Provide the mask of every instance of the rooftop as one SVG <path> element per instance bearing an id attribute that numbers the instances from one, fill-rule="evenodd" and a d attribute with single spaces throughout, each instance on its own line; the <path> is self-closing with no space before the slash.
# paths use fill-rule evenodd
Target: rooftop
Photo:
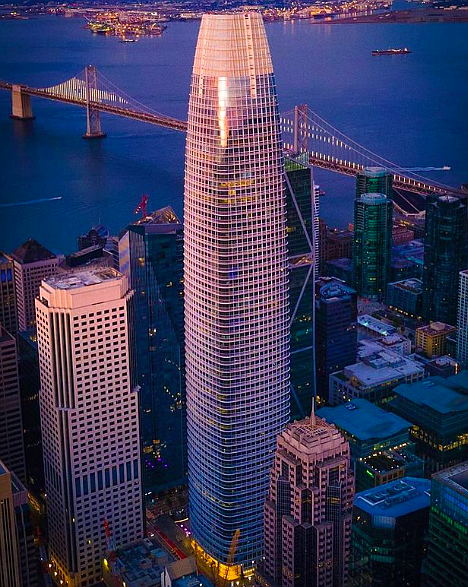
<path id="1" fill-rule="evenodd" d="M 382 204 L 387 202 L 388 198 L 383 194 L 379 193 L 364 193 L 366 194 L 362 194 L 358 200 L 360 200 L 364 203 L 372 205 Z"/>
<path id="2" fill-rule="evenodd" d="M 423 466 L 422 461 L 412 452 L 403 448 L 390 448 L 375 454 L 370 455 L 363 457 L 363 461 L 371 470 L 380 474 L 414 465 L 419 465 L 422 471 Z"/>
<path id="3" fill-rule="evenodd" d="M 396 518 L 416 511 L 424 508 L 428 508 L 430 504 L 430 492 L 431 482 L 427 479 L 408 477 L 407 477 L 379 486 L 364 491 L 356 494 L 354 502 L 355 507 L 359 508 L 374 516 L 383 516 L 389 518 Z"/>
<path id="4" fill-rule="evenodd" d="M 48 285 L 55 289 L 68 290 L 99 284 L 111 280 L 117 280 L 121 278 L 121 274 L 114 269 L 109 267 L 104 268 L 90 269 L 81 271 L 65 273 L 56 275 L 45 280 Z"/>
<path id="5" fill-rule="evenodd" d="M 131 224 L 138 226 L 147 225 L 165 225 L 170 224 L 174 225 L 181 224 L 180 220 L 177 216 L 171 206 L 166 206 L 166 207 L 159 209 L 140 219 Z"/>
<path id="6" fill-rule="evenodd" d="M 11 262 L 11 260 L 9 256 L 5 253 L 1 251 L 0 252 L 0 264 L 5 264 Z"/>
<path id="7" fill-rule="evenodd" d="M 320 296 L 323 298 L 328 300 L 346 297 L 348 297 L 356 292 L 354 290 L 343 282 L 334 281 L 323 285 L 320 289 Z"/>
<path id="8" fill-rule="evenodd" d="M 335 407 L 325 407 L 318 410 L 317 414 L 326 421 L 334 424 L 344 431 L 362 441 L 367 441 L 385 439 L 409 430 L 411 423 L 392 413 L 386 411 L 364 399 L 354 399 L 349 402 Z"/>
<path id="9" fill-rule="evenodd" d="M 363 169 L 363 170 L 358 173 L 361 175 L 363 175 L 367 177 L 383 177 L 387 174 L 387 170 L 386 169 L 382 167 L 372 166 L 368 166 Z"/>
<path id="10" fill-rule="evenodd" d="M 454 466 L 433 475 L 433 479 L 445 484 L 468 498 L 468 461 Z"/>
<path id="11" fill-rule="evenodd" d="M 310 455 L 319 454 L 333 446 L 340 445 L 344 442 L 344 438 L 334 425 L 330 424 L 323 419 L 318 417 L 313 413 L 310 418 L 296 421 L 288 425 L 280 436 L 278 446 L 282 444 L 293 448 Z"/>
<path id="12" fill-rule="evenodd" d="M 411 292 L 417 294 L 422 292 L 422 280 L 415 278 L 403 280 L 397 282 L 389 283 L 389 286 Z"/>
<path id="13" fill-rule="evenodd" d="M 382 336 L 387 336 L 396 333 L 396 328 L 390 325 L 367 314 L 363 314 L 357 318 L 358 325 L 366 328 Z"/>
<path id="14" fill-rule="evenodd" d="M 12 256 L 18 263 L 25 264 L 57 258 L 56 255 L 35 240 L 31 238 L 24 243 L 19 247 L 13 251 Z"/>
<path id="15" fill-rule="evenodd" d="M 452 333 L 457 329 L 453 326 L 442 322 L 432 322 L 428 325 L 417 328 L 417 332 L 422 332 L 430 336 L 434 336 Z"/>
<path id="16" fill-rule="evenodd" d="M 464 370 L 446 379 L 438 376 L 431 377 L 423 381 L 415 382 L 411 384 L 402 384 L 396 387 L 395 391 L 397 395 L 406 398 L 406 399 L 423 407 L 427 407 L 441 414 L 448 414 L 452 412 L 468 412 L 468 371 Z"/>

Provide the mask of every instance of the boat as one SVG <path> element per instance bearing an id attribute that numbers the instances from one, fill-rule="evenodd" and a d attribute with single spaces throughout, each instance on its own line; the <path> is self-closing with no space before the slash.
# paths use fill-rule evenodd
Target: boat
<path id="1" fill-rule="evenodd" d="M 122 37 L 120 40 L 120 42 L 127 43 L 131 43 L 136 42 L 140 39 L 134 38 L 130 38 Z"/>
<path id="2" fill-rule="evenodd" d="M 389 48 L 391 49 L 381 50 L 373 50 L 372 53 L 373 56 L 387 55 L 408 54 L 412 52 L 412 51 L 407 48 Z"/>

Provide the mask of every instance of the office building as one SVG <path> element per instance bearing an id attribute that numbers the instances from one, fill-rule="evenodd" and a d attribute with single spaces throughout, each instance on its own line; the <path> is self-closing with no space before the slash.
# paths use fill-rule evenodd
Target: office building
<path id="1" fill-rule="evenodd" d="M 314 318 L 314 305 L 315 262 L 318 250 L 318 240 L 314 234 L 314 218 L 318 219 L 314 201 L 312 174 L 310 168 L 294 161 L 286 161 L 286 178 L 287 235 L 289 262 L 289 297 L 291 324 L 291 346 L 290 373 L 291 395 L 291 420 L 300 419 L 310 412 L 315 391 L 314 376 L 314 334 L 313 330 Z"/>
<path id="2" fill-rule="evenodd" d="M 468 458 L 468 371 L 462 371 L 456 375 L 446 378 L 434 377 L 411 384 L 400 385 L 394 390 L 395 396 L 391 404 L 391 408 L 394 412 L 410 421 L 414 426 L 411 430 L 411 436 L 416 444 L 416 452 L 425 462 L 426 475 L 462 462 Z"/>
<path id="3" fill-rule="evenodd" d="M 0 323 L 11 335 L 16 336 L 18 329 L 15 292 L 14 277 L 14 267 L 12 258 L 8 255 L 0 251 Z"/>
<path id="4" fill-rule="evenodd" d="M 0 459 L 0 586 L 5 587 L 38 587 L 38 565 L 34 543 L 34 535 L 29 516 L 28 494 L 26 489 L 13 472 L 12 473 Z"/>
<path id="5" fill-rule="evenodd" d="M 23 438 L 20 389 L 18 367 L 18 360 L 16 339 L 0 325 L 0 457 L 8 468 L 17 475 L 22 482 L 26 482 L 25 456 Z"/>
<path id="6" fill-rule="evenodd" d="M 33 495 L 40 507 L 45 505 L 44 495 L 45 491 L 44 469 L 42 443 L 42 434 L 40 420 L 39 391 L 40 385 L 39 363 L 36 330 L 21 331 L 18 337 L 19 359 L 19 370 L 23 436 L 25 455 L 26 475 L 27 479 L 26 484 L 30 493 Z"/>
<path id="7" fill-rule="evenodd" d="M 400 246 L 412 241 L 415 236 L 414 231 L 410 229 L 405 225 L 401 224 L 397 221 L 393 221 L 392 237 L 392 241 L 394 246 Z"/>
<path id="8" fill-rule="evenodd" d="M 369 193 L 376 193 L 385 195 L 389 199 L 393 199 L 393 174 L 384 168 L 378 167 L 366 167 L 356 174 L 356 197 L 358 198 L 364 194 Z"/>
<path id="9" fill-rule="evenodd" d="M 332 277 L 335 277 L 351 285 L 353 284 L 353 260 L 350 258 L 344 257 L 346 258 L 339 258 L 331 260 L 326 262 L 325 267 L 325 275 Z"/>
<path id="10" fill-rule="evenodd" d="M 439 376 L 445 378 L 455 375 L 461 370 L 460 365 L 457 361 L 448 355 L 444 355 L 427 361 L 425 365 L 426 370 L 430 376 Z"/>
<path id="11" fill-rule="evenodd" d="M 186 483 L 185 375 L 184 370 L 183 297 L 183 231 L 181 222 L 169 206 L 151 214 L 129 225 L 120 235 L 120 249 L 121 267 L 135 293 L 133 297 L 133 342 L 135 346 L 136 381 L 139 387 L 140 424 L 142 452 L 143 490 L 147 499 L 162 490 Z"/>
<path id="12" fill-rule="evenodd" d="M 349 444 L 334 426 L 312 414 L 310 418 L 291 424 L 279 435 L 275 459 L 270 478 L 270 488 L 265 506 L 264 573 L 266 578 L 279 587 L 297 587 L 305 585 L 344 587 L 348 570 L 352 508 L 354 489 L 350 467 Z"/>
<path id="13" fill-rule="evenodd" d="M 359 362 L 348 366 L 341 370 L 330 375 L 329 380 L 329 403 L 334 406 L 351 400 L 355 398 L 362 398 L 378 405 L 385 404 L 395 396 L 394 388 L 402 383 L 420 381 L 425 377 L 424 367 L 412 358 L 376 345 L 375 348 L 364 348 L 360 354 L 358 349 Z"/>
<path id="14" fill-rule="evenodd" d="M 315 316 L 316 334 L 316 358 L 317 392 L 321 400 L 328 401 L 329 375 L 356 361 L 357 349 L 357 340 L 356 323 L 357 309 L 356 292 L 344 283 L 336 279 L 323 278 L 318 281 Z"/>
<path id="15" fill-rule="evenodd" d="M 446 352 L 446 340 L 448 336 L 455 333 L 456 329 L 454 326 L 440 322 L 431 322 L 429 325 L 423 326 L 416 329 L 416 338 L 415 342 L 417 351 L 421 353 L 428 358 L 432 359 L 444 355 Z"/>
<path id="16" fill-rule="evenodd" d="M 356 198 L 354 209 L 354 247 L 353 254 L 354 282 L 358 295 L 366 298 L 382 300 L 385 295 L 389 276 L 391 257 L 393 202 L 382 193 L 364 193 Z"/>
<path id="17" fill-rule="evenodd" d="M 437 587 L 460 586 L 465 585 L 468 577 L 468 462 L 461 464 L 433 475 L 431 490 L 431 507 L 429 519 L 428 548 L 427 557 L 425 563 L 426 587 Z"/>
<path id="18" fill-rule="evenodd" d="M 421 318 L 422 308 L 422 281 L 416 278 L 412 278 L 388 284 L 387 289 L 387 294 L 386 303 L 391 309 L 403 314 L 405 316 L 412 318 Z"/>
<path id="19" fill-rule="evenodd" d="M 186 155 L 184 230 L 184 273 L 188 447 L 191 531 L 195 544 L 223 573 L 234 534 L 240 530 L 235 561 L 247 573 L 261 553 L 263 540 L 263 506 L 268 487 L 268 474 L 273 460 L 277 436 L 289 420 L 289 332 L 285 194 L 283 188 L 283 158 L 274 75 L 265 31 L 260 13 L 203 15 L 196 51 L 190 93 Z"/>
<path id="20" fill-rule="evenodd" d="M 381 485 L 405 476 L 422 477 L 424 473 L 423 461 L 414 454 L 415 445 L 409 438 L 410 422 L 363 399 L 355 399 L 347 403 L 334 407 L 326 407 L 319 410 L 317 415 L 338 428 L 350 444 L 351 459 L 357 492 L 368 488 Z"/>
<path id="21" fill-rule="evenodd" d="M 39 292 L 39 288 L 42 280 L 56 273 L 60 258 L 33 239 L 30 239 L 15 250 L 11 255 L 14 265 L 14 273 L 19 330 L 29 330 L 35 326 L 35 299 Z"/>
<path id="22" fill-rule="evenodd" d="M 425 551 L 425 539 L 427 531 L 429 515 L 431 482 L 426 479 L 405 477 L 380 487 L 372 488 L 356 494 L 353 511 L 351 585 L 371 587 L 421 587 L 421 569 Z"/>
<path id="23" fill-rule="evenodd" d="M 456 325 L 457 315 L 457 304 L 459 281 L 459 272 L 468 268 L 468 215 L 466 198 L 460 198 L 448 195 L 439 196 L 430 194 L 426 199 L 426 226 L 423 283 L 423 317 L 427 322 L 434 321 Z"/>
<path id="24" fill-rule="evenodd" d="M 100 224 L 91 228 L 88 233 L 83 234 L 78 237 L 78 250 L 80 251 L 87 248 L 98 245 L 102 247 L 106 245 L 109 232 L 107 228 L 104 225 Z"/>
<path id="25" fill-rule="evenodd" d="M 126 278 L 111 268 L 56 275 L 43 282 L 36 302 L 37 332 L 41 383 L 40 396 L 41 421 L 49 534 L 49 552 L 54 576 L 67 587 L 87 587 L 99 583 L 101 576 L 101 561 L 106 548 L 105 519 L 118 546 L 142 538 L 143 525 L 137 388 L 132 387 L 130 368 L 129 327 L 129 306 L 132 294 Z"/>
<path id="26" fill-rule="evenodd" d="M 468 368 L 468 269 L 460 272 L 459 282 L 458 305 L 457 330 L 456 357 L 463 368 Z"/>

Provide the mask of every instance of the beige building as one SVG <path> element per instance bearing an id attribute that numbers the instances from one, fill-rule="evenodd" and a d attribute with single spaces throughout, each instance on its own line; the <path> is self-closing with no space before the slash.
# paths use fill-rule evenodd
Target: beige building
<path id="1" fill-rule="evenodd" d="M 427 358 L 433 358 L 441 356 L 446 353 L 446 340 L 449 335 L 453 334 L 456 330 L 454 326 L 440 322 L 431 322 L 430 324 L 416 329 L 416 349 L 424 354 Z"/>
<path id="2" fill-rule="evenodd" d="M 117 547 L 142 538 L 143 532 L 138 405 L 137 389 L 131 387 L 128 312 L 128 306 L 132 295 L 126 278 L 111 267 L 57 275 L 43 282 L 36 304 L 37 330 L 41 382 L 40 397 L 41 420 L 48 513 L 50 554 L 54 573 L 67 587 L 88 587 L 101 581 L 101 561 L 106 551 L 105 519 L 110 529 Z"/>

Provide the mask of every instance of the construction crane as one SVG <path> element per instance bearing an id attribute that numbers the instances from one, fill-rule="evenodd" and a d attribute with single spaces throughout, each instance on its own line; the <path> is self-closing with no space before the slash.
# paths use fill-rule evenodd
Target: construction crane
<path id="1" fill-rule="evenodd" d="M 218 587 L 226 587 L 228 579 L 229 570 L 233 565 L 234 558 L 236 553 L 238 543 L 240 534 L 240 529 L 237 529 L 234 534 L 231 542 L 228 557 L 226 563 L 226 570 L 224 576 L 220 582 L 219 580 Z"/>
<path id="2" fill-rule="evenodd" d="M 147 206 L 149 198 L 148 194 L 143 194 L 143 195 L 139 204 L 135 210 L 134 211 L 135 215 L 141 212 L 142 218 L 145 218 L 147 215 Z"/>

